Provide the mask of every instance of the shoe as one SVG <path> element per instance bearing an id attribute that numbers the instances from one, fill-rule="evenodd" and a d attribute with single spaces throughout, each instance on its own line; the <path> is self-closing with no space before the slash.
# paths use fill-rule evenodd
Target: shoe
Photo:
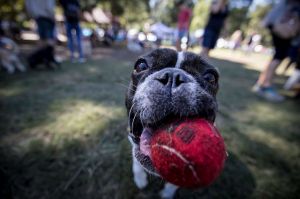
<path id="1" fill-rule="evenodd" d="M 86 61 L 86 59 L 84 58 L 79 58 L 78 61 L 78 63 L 85 63 Z"/>
<path id="2" fill-rule="evenodd" d="M 75 58 L 72 58 L 70 59 L 71 63 L 74 63 L 72 64 L 76 63 L 76 59 Z"/>
<path id="3" fill-rule="evenodd" d="M 263 87 L 259 85 L 254 85 L 252 89 L 252 91 L 258 95 L 258 96 L 262 97 L 267 100 L 273 102 L 280 102 L 284 101 L 285 98 L 281 95 L 272 87 Z"/>

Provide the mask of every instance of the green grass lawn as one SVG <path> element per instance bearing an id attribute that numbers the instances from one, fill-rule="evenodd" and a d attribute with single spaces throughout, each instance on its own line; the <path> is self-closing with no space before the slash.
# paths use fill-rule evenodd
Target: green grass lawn
<path id="1" fill-rule="evenodd" d="M 123 50 L 112 50 L 104 56 L 81 65 L 64 62 L 61 70 L 53 71 L 42 70 L 13 75 L 0 74 L 0 198 L 43 198 L 86 199 L 101 198 L 150 198 L 159 198 L 158 193 L 163 185 L 162 180 L 149 175 L 149 185 L 143 190 L 138 190 L 133 183 L 131 168 L 131 151 L 127 136 L 127 120 L 124 105 L 124 97 L 135 55 L 130 54 Z M 179 189 L 175 198 L 287 198 L 300 198 L 300 152 L 299 148 L 300 136 L 299 101 L 288 100 L 280 104 L 269 103 L 258 98 L 249 91 L 258 76 L 258 72 L 245 63 L 222 60 L 218 55 L 225 54 L 220 51 L 213 55 L 219 58 L 212 61 L 220 70 L 219 113 L 217 119 L 217 125 L 225 140 L 229 156 L 223 173 L 213 185 L 208 188 L 196 190 Z M 248 58 L 258 65 L 265 65 L 265 58 L 259 59 L 255 56 Z M 277 77 L 275 82 L 282 83 L 286 77 Z M 234 55 L 227 52 L 229 57 Z"/>

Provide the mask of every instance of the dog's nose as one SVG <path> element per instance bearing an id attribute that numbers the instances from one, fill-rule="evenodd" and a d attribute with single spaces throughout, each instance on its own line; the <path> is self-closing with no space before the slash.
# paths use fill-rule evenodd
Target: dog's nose
<path id="1" fill-rule="evenodd" d="M 177 88 L 178 87 L 182 84 L 187 82 L 188 79 L 185 74 L 179 71 L 166 71 L 158 77 L 156 77 L 157 82 L 158 81 L 165 86 L 173 88 Z"/>

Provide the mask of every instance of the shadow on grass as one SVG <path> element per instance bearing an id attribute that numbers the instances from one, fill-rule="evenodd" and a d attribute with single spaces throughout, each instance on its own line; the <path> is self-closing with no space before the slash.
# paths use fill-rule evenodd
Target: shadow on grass
<path id="1" fill-rule="evenodd" d="M 72 141 L 64 145 L 64 147 L 59 149 L 39 142 L 32 143 L 31 150 L 24 155 L 20 155 L 6 149 L 1 149 L 0 154 L 1 158 L 0 162 L 1 166 L 1 198 L 44 198 L 150 198 L 159 198 L 158 193 L 162 188 L 163 184 L 162 180 L 155 177 L 150 177 L 150 183 L 145 190 L 138 190 L 133 183 L 133 179 L 131 171 L 131 164 L 130 147 L 127 140 L 118 131 L 124 128 L 125 123 L 117 120 L 111 123 L 120 125 L 112 131 L 104 133 L 101 137 L 102 141 L 94 147 L 86 147 L 91 144 L 78 141 Z M 255 187 L 254 177 L 244 163 L 240 161 L 238 157 L 231 152 L 226 162 L 224 171 L 218 180 L 211 187 L 201 190 L 193 191 L 184 189 L 180 189 L 176 195 L 176 198 L 246 198 L 250 197 Z"/>
<path id="2" fill-rule="evenodd" d="M 255 180 L 253 175 L 246 165 L 234 154 L 230 151 L 228 158 L 226 161 L 225 167 L 223 172 L 216 182 L 209 187 L 201 190 L 196 191 L 184 190 L 186 189 L 179 190 L 176 198 L 229 198 L 251 198 L 252 194 L 255 189 L 256 185 Z"/>
<path id="3" fill-rule="evenodd" d="M 101 60 L 100 65 L 98 61 L 91 61 L 85 65 L 67 63 L 63 65 L 63 69 L 55 71 L 33 71 L 27 74 L 17 74 L 14 76 L 9 76 L 5 74 L 0 74 L 0 128 L 1 132 L 0 137 L 10 134 L 19 133 L 27 129 L 30 129 L 36 126 L 46 125 L 50 121 L 54 120 L 56 116 L 51 115 L 52 112 L 63 112 L 64 107 L 61 105 L 63 101 L 71 104 L 81 100 L 89 101 L 95 104 L 100 104 L 110 106 L 117 106 L 124 107 L 125 88 L 128 84 L 130 75 L 129 72 L 131 68 L 127 61 L 119 62 L 108 60 Z M 119 75 L 121 72 L 122 76 Z"/>
<path id="4" fill-rule="evenodd" d="M 212 62 L 220 69 L 220 90 L 218 94 L 219 110 L 220 114 L 230 119 L 245 125 L 256 126 L 264 131 L 279 137 L 287 141 L 300 143 L 300 135 L 297 129 L 300 129 L 300 121 L 297 116 L 298 116 L 300 112 L 299 99 L 289 99 L 287 96 L 287 100 L 282 103 L 272 103 L 260 98 L 254 94 L 251 90 L 259 75 L 258 71 L 245 67 L 242 63 L 219 59 L 213 59 Z M 275 81 L 280 82 L 284 82 L 287 77 L 280 76 L 276 76 Z M 275 84 L 280 91 L 283 85 L 284 84 Z"/>
<path id="5" fill-rule="evenodd" d="M 104 130 L 100 129 L 98 134 L 94 135 L 85 141 L 73 139 L 65 142 L 62 146 L 58 146 L 45 143 L 41 140 L 36 140 L 30 143 L 26 153 L 17 153 L 7 146 L 2 145 L 0 149 L 1 181 L 1 194 L 0 198 L 24 198 L 97 198 L 110 198 L 110 196 L 114 196 L 118 198 L 118 190 L 122 183 L 122 170 L 127 168 L 131 164 L 122 165 L 124 160 L 122 157 L 130 156 L 130 152 L 126 138 L 126 122 L 121 118 L 110 120 L 110 124 Z"/>

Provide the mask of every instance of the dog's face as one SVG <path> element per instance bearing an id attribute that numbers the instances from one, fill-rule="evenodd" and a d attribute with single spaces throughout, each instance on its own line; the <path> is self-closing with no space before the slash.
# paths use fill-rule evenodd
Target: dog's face
<path id="1" fill-rule="evenodd" d="M 187 52 L 182 52 L 178 53 L 170 49 L 157 49 L 148 54 L 140 57 L 135 63 L 131 81 L 126 98 L 126 105 L 128 113 L 130 131 L 129 138 L 133 146 L 133 153 L 136 158 L 147 171 L 157 175 L 151 161 L 150 146 L 151 135 L 153 135 L 154 130 L 168 120 L 193 117 L 200 117 L 212 122 L 214 122 L 217 110 L 216 95 L 218 88 L 218 80 L 219 76 L 217 70 L 206 62 L 199 56 L 193 53 Z"/>

